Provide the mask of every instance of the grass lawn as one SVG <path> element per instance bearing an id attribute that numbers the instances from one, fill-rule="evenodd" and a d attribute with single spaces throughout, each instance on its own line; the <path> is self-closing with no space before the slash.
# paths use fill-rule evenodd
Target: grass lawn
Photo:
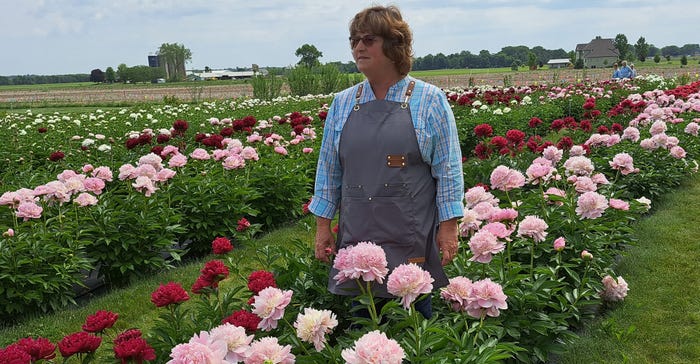
<path id="1" fill-rule="evenodd" d="M 561 364 L 588 363 L 689 363 L 700 363 L 700 270 L 696 267 L 700 259 L 700 219 L 700 176 L 695 175 L 688 183 L 662 199 L 651 216 L 638 222 L 635 227 L 638 243 L 621 259 L 618 272 L 629 283 L 629 294 L 623 303 L 614 307 L 586 328 L 581 337 L 561 359 Z"/>

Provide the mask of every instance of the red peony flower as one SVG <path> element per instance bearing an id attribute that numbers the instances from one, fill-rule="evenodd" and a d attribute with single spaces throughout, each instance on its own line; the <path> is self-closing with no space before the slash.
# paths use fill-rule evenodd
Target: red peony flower
<path id="1" fill-rule="evenodd" d="M 87 316 L 85 324 L 82 327 L 83 331 L 87 332 L 96 333 L 102 332 L 106 329 L 112 327 L 118 318 L 118 314 L 108 311 L 102 310 L 98 310 L 95 314 Z"/>
<path id="2" fill-rule="evenodd" d="M 158 307 L 162 307 L 167 306 L 173 304 L 178 304 L 186 301 L 189 299 L 189 295 L 179 283 L 171 282 L 164 285 L 161 284 L 158 289 L 151 294 L 151 301 Z"/>
<path id="3" fill-rule="evenodd" d="M 83 331 L 67 335 L 58 343 L 58 347 L 61 354 L 65 359 L 77 353 L 91 353 L 95 352 L 102 342 L 102 338 L 87 332 Z"/>
<path id="4" fill-rule="evenodd" d="M 52 153 L 51 153 L 49 157 L 49 160 L 52 161 L 58 161 L 64 158 L 65 156 L 66 155 L 62 152 L 60 151 L 56 151 Z"/>
<path id="5" fill-rule="evenodd" d="M 302 213 L 305 215 L 310 213 L 309 206 L 311 202 L 311 199 L 309 199 L 306 203 L 302 204 Z"/>
<path id="6" fill-rule="evenodd" d="M 32 357 L 23 348 L 16 344 L 12 344 L 3 349 L 4 348 L 0 348 L 0 363 L 9 364 L 27 364 L 32 362 Z"/>
<path id="7" fill-rule="evenodd" d="M 41 360 L 50 360 L 56 358 L 55 348 L 56 350 L 56 345 L 52 343 L 46 338 L 38 337 L 37 339 L 33 339 L 28 337 L 19 340 L 16 345 L 20 347 L 31 356 L 32 363 Z"/>
<path id="8" fill-rule="evenodd" d="M 497 136 L 493 138 L 492 138 L 490 142 L 491 144 L 500 149 L 505 148 L 508 144 L 508 140 L 505 138 L 501 136 Z"/>
<path id="9" fill-rule="evenodd" d="M 513 130 L 508 130 L 506 133 L 506 137 L 510 143 L 514 144 L 515 145 L 519 144 L 523 142 L 525 138 L 525 133 L 521 131 L 516 129 L 511 129 Z"/>
<path id="10" fill-rule="evenodd" d="M 39 127 L 38 130 L 39 133 L 45 133 L 47 132 L 47 128 L 45 127 Z"/>
<path id="11" fill-rule="evenodd" d="M 236 229 L 237 231 L 241 232 L 247 230 L 251 225 L 249 221 L 244 217 L 238 221 L 238 225 Z"/>
<path id="12" fill-rule="evenodd" d="M 133 361 L 137 363 L 141 363 L 144 361 L 151 361 L 156 359 L 155 350 L 149 345 L 145 339 L 141 337 L 141 332 L 135 328 L 124 332 L 116 337 L 113 342 L 114 346 L 113 348 L 116 358 L 121 360 L 122 364 Z"/>
<path id="13" fill-rule="evenodd" d="M 318 114 L 319 119 L 323 121 L 325 121 L 327 117 L 327 111 L 320 111 Z"/>
<path id="14" fill-rule="evenodd" d="M 493 132 L 493 128 L 488 124 L 480 124 L 475 127 L 474 130 L 476 136 L 479 137 L 483 138 L 492 136 Z"/>
<path id="15" fill-rule="evenodd" d="M 218 283 L 229 276 L 229 271 L 228 269 L 221 260 L 213 260 L 206 263 L 202 269 L 200 275 L 192 287 L 192 291 L 198 294 L 203 292 L 207 288 L 215 289 L 218 288 Z"/>
<path id="16" fill-rule="evenodd" d="M 536 117 L 533 117 L 529 120 L 528 125 L 529 127 L 534 128 L 535 128 L 541 124 L 542 124 L 543 121 L 540 119 Z"/>
<path id="17" fill-rule="evenodd" d="M 249 290 L 255 294 L 257 294 L 262 290 L 268 287 L 277 287 L 275 281 L 274 274 L 268 271 L 262 270 L 252 272 L 249 276 L 247 285 Z"/>
<path id="18" fill-rule="evenodd" d="M 228 239 L 224 237 L 218 237 L 213 240 L 212 245 L 212 250 L 214 254 L 225 254 L 229 252 L 233 249 L 233 247 L 229 239 Z"/>
<path id="19" fill-rule="evenodd" d="M 139 145 L 139 141 L 138 138 L 128 138 L 125 143 L 125 147 L 129 150 L 133 149 L 134 148 Z"/>
<path id="20" fill-rule="evenodd" d="M 252 333 L 256 331 L 261 318 L 255 314 L 251 312 L 244 310 L 239 310 L 234 312 L 229 316 L 222 320 L 222 324 L 229 323 L 233 325 L 245 328 L 246 332 Z"/>
<path id="21" fill-rule="evenodd" d="M 159 134 L 156 139 L 157 143 L 161 143 L 162 144 L 166 143 L 170 140 L 170 136 L 166 134 Z"/>
<path id="22" fill-rule="evenodd" d="M 187 130 L 189 126 L 186 120 L 176 120 L 173 124 L 173 129 L 179 133 L 177 134 L 181 134 L 183 133 Z"/>
<path id="23" fill-rule="evenodd" d="M 164 146 L 160 145 L 155 145 L 150 149 L 150 153 L 151 152 L 155 154 L 160 156 L 163 150 L 164 150 Z"/>
<path id="24" fill-rule="evenodd" d="M 219 134 L 224 137 L 229 137 L 234 133 L 234 129 L 231 127 L 226 127 L 222 128 Z"/>

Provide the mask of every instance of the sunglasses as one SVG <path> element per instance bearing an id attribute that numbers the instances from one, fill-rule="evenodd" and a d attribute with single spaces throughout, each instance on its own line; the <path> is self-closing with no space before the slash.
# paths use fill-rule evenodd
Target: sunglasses
<path id="1" fill-rule="evenodd" d="M 375 35 L 364 35 L 366 36 L 358 37 L 349 37 L 350 44 L 352 49 L 354 49 L 361 40 L 366 47 L 371 47 L 374 43 L 374 42 L 378 40 L 379 36 Z"/>

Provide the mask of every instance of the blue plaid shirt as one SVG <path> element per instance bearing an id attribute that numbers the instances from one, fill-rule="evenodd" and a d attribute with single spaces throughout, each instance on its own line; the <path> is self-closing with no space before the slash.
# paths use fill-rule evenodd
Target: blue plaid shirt
<path id="1" fill-rule="evenodd" d="M 432 177 L 437 181 L 436 203 L 438 208 L 439 222 L 463 216 L 463 207 L 464 187 L 461 154 L 454 115 L 443 91 L 435 86 L 408 76 L 391 87 L 388 91 L 385 100 L 389 101 L 404 102 L 407 84 L 412 80 L 417 81 L 409 103 L 413 122 L 422 158 L 431 168 Z M 316 216 L 331 219 L 335 216 L 341 198 L 342 170 L 340 165 L 338 149 L 342 129 L 353 108 L 358 84 L 337 94 L 332 103 L 327 115 L 317 167 L 314 195 L 308 209 Z M 369 82 L 365 79 L 360 104 L 376 99 Z"/>

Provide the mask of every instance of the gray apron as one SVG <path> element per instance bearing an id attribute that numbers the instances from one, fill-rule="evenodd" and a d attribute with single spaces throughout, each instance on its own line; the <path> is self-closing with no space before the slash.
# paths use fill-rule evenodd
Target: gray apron
<path id="1" fill-rule="evenodd" d="M 375 100 L 359 105 L 362 84 L 356 93 L 356 104 L 343 127 L 339 144 L 339 159 L 343 171 L 337 249 L 341 249 L 363 241 L 370 241 L 382 247 L 386 253 L 389 273 L 398 265 L 406 263 L 415 263 L 432 274 L 434 288 L 442 287 L 450 283 L 440 263 L 439 251 L 435 240 L 438 223 L 436 200 L 436 183 L 431 174 L 431 167 L 423 161 L 417 140 L 408 103 L 416 81 L 410 81 L 404 103 L 382 100 Z M 358 295 L 357 282 L 353 280 L 338 284 L 333 278 L 337 273 L 337 269 L 331 268 L 328 287 L 332 293 L 342 295 Z M 382 285 L 372 284 L 374 297 L 394 297 L 386 291 L 386 279 Z"/>

